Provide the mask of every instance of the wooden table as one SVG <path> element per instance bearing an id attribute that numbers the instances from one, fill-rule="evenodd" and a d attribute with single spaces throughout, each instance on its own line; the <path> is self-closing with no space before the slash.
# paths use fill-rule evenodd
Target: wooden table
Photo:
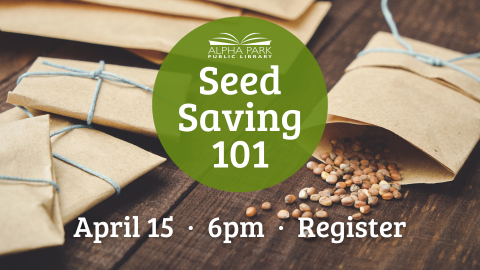
<path id="1" fill-rule="evenodd" d="M 286 194 L 297 193 L 301 188 L 312 186 L 322 190 L 328 186 L 305 167 L 282 183 L 262 191 L 246 193 L 232 193 L 215 190 L 198 183 L 186 175 L 170 160 L 126 187 L 120 196 L 110 198 L 83 215 L 90 223 L 103 221 L 110 222 L 123 221 L 124 217 L 137 215 L 140 219 L 140 238 L 104 238 L 101 244 L 93 244 L 93 238 L 72 238 L 77 226 L 76 220 L 66 226 L 65 246 L 34 251 L 0 258 L 0 268 L 53 269 L 129 269 L 148 268 L 177 269 L 281 269 L 480 269 L 480 198 L 480 143 L 474 150 L 454 182 L 434 185 L 417 185 L 404 187 L 405 198 L 399 201 L 381 202 L 364 221 L 405 221 L 407 225 L 401 238 L 347 238 L 342 244 L 332 244 L 330 240 L 317 238 L 309 240 L 298 238 L 298 222 L 294 220 L 281 221 L 275 217 L 277 211 L 285 206 L 283 199 Z M 389 30 L 381 13 L 379 0 L 335 0 L 331 9 L 308 45 L 321 67 L 328 89 L 332 88 L 342 75 L 345 68 L 376 32 Z M 434 1 L 392 0 L 390 6 L 402 35 L 465 53 L 480 52 L 480 0 L 438 0 Z M 16 34 L 0 33 L 0 112 L 13 107 L 5 103 L 7 92 L 14 89 L 17 77 L 28 69 L 37 56 L 43 56 L 91 61 L 105 60 L 107 63 L 158 69 L 159 67 L 118 48 Z M 260 213 L 256 219 L 264 224 L 265 238 L 234 238 L 231 244 L 222 244 L 223 239 L 210 237 L 207 230 L 209 221 L 217 216 L 222 221 L 246 222 L 245 209 L 252 205 L 258 206 L 265 201 L 272 201 L 273 211 Z M 108 133 L 163 156 L 167 156 L 159 141 L 127 133 L 106 129 Z M 173 216 L 174 235 L 169 238 L 147 238 L 151 230 L 146 220 L 160 218 Z M 345 221 L 357 210 L 337 205 L 329 209 L 329 222 Z M 286 228 L 282 231 L 278 230 L 280 225 Z"/>

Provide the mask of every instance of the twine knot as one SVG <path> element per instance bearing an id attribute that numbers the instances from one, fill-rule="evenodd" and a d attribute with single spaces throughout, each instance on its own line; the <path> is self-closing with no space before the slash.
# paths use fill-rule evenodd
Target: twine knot
<path id="1" fill-rule="evenodd" d="M 440 67 L 444 66 L 444 61 L 437 57 L 426 56 L 424 55 L 419 55 L 415 57 L 422 62 L 423 62 L 432 66 Z"/>
<path id="2" fill-rule="evenodd" d="M 429 58 L 429 60 L 428 64 L 430 64 L 430 65 L 439 67 L 443 66 L 443 62 L 440 58 L 436 57 L 432 57 L 434 58 Z"/>
<path id="3" fill-rule="evenodd" d="M 102 71 L 100 70 L 94 70 L 96 71 L 91 71 L 90 74 L 89 78 L 90 77 L 92 79 L 94 79 L 100 75 Z"/>
<path id="4" fill-rule="evenodd" d="M 90 74 L 90 78 L 93 79 L 97 78 L 98 77 L 102 74 L 102 70 L 98 69 L 94 71 L 91 71 Z"/>
<path id="5" fill-rule="evenodd" d="M 96 78 L 101 76 L 104 70 L 104 68 L 105 62 L 102 60 L 99 62 L 100 66 L 97 70 L 91 71 L 89 74 L 91 79 L 96 79 Z"/>
<path id="6" fill-rule="evenodd" d="M 385 18 L 385 19 L 391 30 L 392 34 L 398 42 L 406 48 L 406 50 L 390 48 L 375 48 L 364 50 L 357 54 L 357 57 L 360 57 L 366 54 L 374 52 L 379 52 L 396 53 L 409 55 L 414 57 L 420 61 L 433 66 L 438 67 L 448 67 L 459 72 L 464 74 L 470 77 L 480 83 L 480 77 L 467 70 L 460 67 L 452 63 L 453 62 L 465 59 L 476 58 L 480 58 L 480 52 L 466 55 L 459 57 L 447 60 L 443 60 L 437 57 L 430 56 L 425 54 L 414 51 L 413 47 L 401 37 L 399 33 L 396 25 L 392 15 L 388 7 L 388 0 L 382 0 L 381 3 L 382 12 Z"/>

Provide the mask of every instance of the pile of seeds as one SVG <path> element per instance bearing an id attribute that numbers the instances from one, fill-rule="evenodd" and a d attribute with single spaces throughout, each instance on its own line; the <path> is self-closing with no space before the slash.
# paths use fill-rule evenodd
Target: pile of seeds
<path id="1" fill-rule="evenodd" d="M 385 144 L 385 138 L 381 135 L 367 133 L 362 136 L 355 138 L 335 139 L 331 140 L 333 150 L 327 153 L 323 153 L 319 156 L 325 163 L 318 163 L 313 161 L 307 162 L 307 167 L 333 187 L 325 189 L 317 193 L 314 187 L 304 188 L 299 192 L 298 198 L 302 200 L 309 199 L 325 207 L 340 203 L 344 206 L 354 207 L 361 212 L 351 216 L 354 221 L 362 219 L 362 214 L 368 214 L 372 208 L 379 202 L 379 196 L 384 200 L 398 199 L 402 198 L 401 186 L 397 181 L 402 179 L 396 164 L 390 163 L 383 159 L 383 155 L 391 151 Z M 291 216 L 295 218 L 313 216 L 311 208 L 306 203 L 301 203 L 298 208 L 293 211 Z M 280 210 L 276 216 L 280 219 L 290 218 L 289 210 Z M 315 216 L 319 218 L 328 218 L 328 212 L 316 209 Z M 285 196 L 285 204 L 293 204 L 296 198 L 293 194 Z"/>
<path id="2" fill-rule="evenodd" d="M 307 162 L 307 167 L 312 170 L 314 174 L 318 175 L 329 184 L 335 185 L 335 188 L 328 188 L 318 193 L 318 196 L 310 196 L 310 200 L 319 200 L 320 204 L 324 206 L 329 206 L 333 203 L 340 203 L 345 206 L 353 206 L 361 212 L 360 215 L 356 214 L 353 218 L 361 219 L 361 215 L 369 213 L 371 207 L 375 206 L 378 202 L 380 196 L 383 200 L 400 199 L 402 196 L 401 191 L 401 186 L 397 181 L 402 179 L 396 164 L 387 162 L 382 156 L 392 150 L 386 147 L 384 136 L 368 133 L 354 139 L 350 138 L 340 139 L 332 139 L 331 142 L 333 150 L 327 153 L 320 154 L 320 158 L 326 163 L 318 163 L 313 161 Z"/>

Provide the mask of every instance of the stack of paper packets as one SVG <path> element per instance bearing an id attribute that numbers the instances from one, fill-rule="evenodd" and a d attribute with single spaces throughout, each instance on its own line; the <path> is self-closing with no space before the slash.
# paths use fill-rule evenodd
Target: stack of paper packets
<path id="1" fill-rule="evenodd" d="M 159 64 L 165 59 L 166 55 L 181 38 L 196 28 L 210 21 L 226 17 L 241 16 L 260 18 L 273 22 L 287 29 L 299 38 L 302 42 L 307 43 L 330 8 L 331 2 L 314 2 L 314 0 L 293 0 L 289 1 L 267 0 L 262 1 L 246 0 L 151 0 L 147 1 L 127 0 L 77 0 L 73 1 L 29 0 L 8 0 L 0 2 L 0 31 L 27 34 L 121 47 L 126 49 L 152 62 Z"/>

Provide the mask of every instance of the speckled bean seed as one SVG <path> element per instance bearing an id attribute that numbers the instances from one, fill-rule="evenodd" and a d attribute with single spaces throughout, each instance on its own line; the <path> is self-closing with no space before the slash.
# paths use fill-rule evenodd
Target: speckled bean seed
<path id="1" fill-rule="evenodd" d="M 328 213 L 326 211 L 320 210 L 321 211 L 317 211 L 315 215 L 316 215 L 317 219 L 318 218 L 324 219 L 328 217 Z"/>
<path id="2" fill-rule="evenodd" d="M 280 219 L 285 219 L 289 218 L 289 212 L 286 210 L 281 210 L 277 213 L 277 217 Z"/>
<path id="3" fill-rule="evenodd" d="M 319 199 L 319 203 L 324 206 L 331 206 L 332 204 L 332 200 L 328 197 L 322 197 Z"/>

